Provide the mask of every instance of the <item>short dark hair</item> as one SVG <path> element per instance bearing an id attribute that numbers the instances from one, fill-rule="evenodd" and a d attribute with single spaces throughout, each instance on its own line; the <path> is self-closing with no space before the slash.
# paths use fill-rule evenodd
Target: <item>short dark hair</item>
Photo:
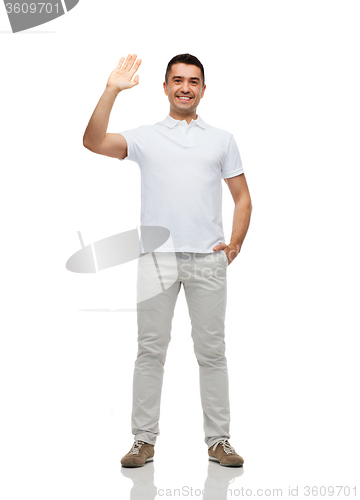
<path id="1" fill-rule="evenodd" d="M 180 54 L 173 57 L 169 62 L 166 69 L 165 78 L 165 82 L 168 83 L 168 77 L 172 67 L 174 64 L 181 63 L 197 66 L 201 71 L 202 81 L 203 79 L 203 86 L 205 83 L 204 68 L 202 64 L 198 58 L 188 53 L 184 53 L 186 54 Z"/>

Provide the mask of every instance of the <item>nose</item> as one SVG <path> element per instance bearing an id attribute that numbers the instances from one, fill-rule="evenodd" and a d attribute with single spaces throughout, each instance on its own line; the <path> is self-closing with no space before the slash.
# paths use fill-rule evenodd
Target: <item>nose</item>
<path id="1" fill-rule="evenodd" d="M 189 86 L 188 82 L 184 81 L 182 86 L 181 89 L 183 93 L 189 93 Z"/>

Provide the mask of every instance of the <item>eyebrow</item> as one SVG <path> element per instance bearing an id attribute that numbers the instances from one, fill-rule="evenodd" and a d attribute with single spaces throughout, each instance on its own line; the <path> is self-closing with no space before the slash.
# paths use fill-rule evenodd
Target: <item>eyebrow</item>
<path id="1" fill-rule="evenodd" d="M 181 79 L 185 77 L 180 76 L 174 76 L 172 77 L 173 81 L 175 79 Z M 196 77 L 191 77 L 188 79 L 192 80 L 196 80 L 200 81 L 200 78 Z"/>

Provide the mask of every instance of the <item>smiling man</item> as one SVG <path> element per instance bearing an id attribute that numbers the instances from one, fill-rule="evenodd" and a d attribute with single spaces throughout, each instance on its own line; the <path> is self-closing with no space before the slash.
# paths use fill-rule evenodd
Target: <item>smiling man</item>
<path id="1" fill-rule="evenodd" d="M 139 84 L 139 76 L 135 74 L 142 62 L 135 54 L 122 57 L 108 80 L 106 88 L 90 120 L 84 135 L 84 146 L 95 153 L 138 163 L 141 173 L 141 226 L 160 226 L 169 229 L 170 237 L 156 252 L 157 265 L 165 279 L 170 276 L 173 258 L 176 262 L 177 278 L 171 286 L 142 301 L 138 311 L 138 351 L 133 378 L 133 404 L 131 421 L 134 442 L 130 450 L 121 460 L 123 467 L 139 467 L 154 459 L 154 447 L 159 431 L 160 404 L 165 360 L 170 337 L 171 325 L 178 293 L 183 286 L 191 320 L 194 350 L 199 366 L 201 404 L 203 411 L 205 440 L 208 450 L 208 458 L 225 466 L 243 466 L 244 460 L 229 443 L 230 412 L 227 362 L 225 354 L 225 317 L 228 267 L 240 251 L 249 226 L 252 206 L 238 147 L 231 133 L 208 124 L 195 112 L 206 90 L 204 69 L 199 59 L 190 54 L 180 54 L 171 59 L 167 67 L 163 87 L 171 108 L 165 119 L 152 125 L 145 125 L 117 134 L 107 132 L 110 113 L 118 94 Z M 226 244 L 222 224 L 222 178 L 227 184 L 235 204 L 230 244 Z M 146 259 L 148 255 L 142 244 L 142 250 L 138 263 L 138 297 L 147 289 L 154 274 L 152 260 Z M 186 430 L 179 429 L 177 438 L 186 439 Z"/>
<path id="2" fill-rule="evenodd" d="M 204 82 L 204 78 L 203 69 L 196 66 L 181 62 L 173 64 L 167 69 L 163 85 L 165 94 L 167 95 L 170 103 L 170 116 L 176 119 L 180 120 L 188 118 L 187 123 L 189 119 L 196 119 L 196 109 L 205 92 L 206 86 Z M 178 55 L 176 60 L 185 58 Z"/>

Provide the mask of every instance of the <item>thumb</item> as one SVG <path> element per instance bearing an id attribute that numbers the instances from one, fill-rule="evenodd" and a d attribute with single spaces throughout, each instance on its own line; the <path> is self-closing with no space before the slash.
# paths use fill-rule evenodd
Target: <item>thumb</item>
<path id="1" fill-rule="evenodd" d="M 139 75 L 136 75 L 133 81 L 133 84 L 136 85 L 139 83 Z"/>
<path id="2" fill-rule="evenodd" d="M 224 243 L 221 243 L 213 247 L 214 252 L 215 251 L 218 251 L 227 247 L 227 246 L 229 246 Z"/>

